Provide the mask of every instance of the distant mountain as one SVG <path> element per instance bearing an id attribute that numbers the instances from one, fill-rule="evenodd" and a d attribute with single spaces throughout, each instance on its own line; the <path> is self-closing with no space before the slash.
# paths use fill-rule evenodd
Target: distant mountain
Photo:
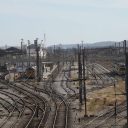
<path id="1" fill-rule="evenodd" d="M 91 44 L 89 44 L 89 47 L 107 47 L 114 46 L 116 45 L 114 44 L 118 42 L 110 41 L 104 41 L 102 42 L 98 42 Z"/>
<path id="2" fill-rule="evenodd" d="M 93 48 L 106 47 L 115 46 L 115 43 L 117 42 L 111 41 L 102 41 L 104 42 L 99 42 L 88 44 L 90 43 L 87 43 L 83 44 L 83 46 L 84 47 Z M 73 48 L 77 48 L 78 47 L 78 44 L 57 44 L 59 45 L 55 45 L 49 46 L 49 47 L 55 48 L 53 47 L 58 48 L 60 47 L 61 48 L 68 49 Z M 80 47 L 81 45 L 82 47 L 82 44 L 80 44 L 79 43 Z"/>

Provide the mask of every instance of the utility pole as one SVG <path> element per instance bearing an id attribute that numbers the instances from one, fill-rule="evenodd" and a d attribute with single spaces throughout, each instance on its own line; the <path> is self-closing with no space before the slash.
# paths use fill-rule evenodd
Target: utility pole
<path id="1" fill-rule="evenodd" d="M 77 57 L 77 50 L 78 49 L 74 48 L 74 54 L 75 58 L 74 58 L 76 61 Z"/>
<path id="2" fill-rule="evenodd" d="M 119 43 L 119 56 L 120 54 L 120 41 Z"/>
<path id="3" fill-rule="evenodd" d="M 123 46 L 124 56 L 126 51 L 125 45 L 125 41 L 123 41 Z"/>
<path id="4" fill-rule="evenodd" d="M 44 32 L 44 40 L 43 38 L 44 42 L 44 46 L 45 46 L 46 40 L 46 34 Z"/>
<path id="5" fill-rule="evenodd" d="M 82 46 L 81 46 L 83 50 L 83 44 L 84 41 L 82 39 L 81 44 Z"/>
<path id="6" fill-rule="evenodd" d="M 63 54 L 63 67 L 64 65 L 64 52 Z"/>
<path id="7" fill-rule="evenodd" d="M 80 48 L 78 44 L 78 72 L 79 86 L 79 100 L 82 105 L 82 70 L 81 57 L 81 46 Z"/>
<path id="8" fill-rule="evenodd" d="M 126 97 L 127 111 L 127 117 L 126 115 L 127 119 L 127 128 L 128 128 L 128 54 L 126 50 L 126 40 L 124 40 L 124 45 L 125 59 L 125 85 Z"/>
<path id="9" fill-rule="evenodd" d="M 55 53 L 55 50 L 56 48 L 54 44 L 54 50 L 53 51 L 55 56 L 56 51 Z"/>
<path id="10" fill-rule="evenodd" d="M 126 76 L 125 81 L 126 92 L 126 96 L 127 108 L 127 128 L 128 128 L 128 54 L 127 52 L 125 56 L 126 58 L 126 63 L 125 61 L 126 67 L 126 75 L 125 78 Z"/>
<path id="11" fill-rule="evenodd" d="M 43 58 L 44 59 L 44 46 L 43 41 L 45 40 L 41 40 L 41 48 L 40 46 L 42 53 L 43 51 L 43 56 L 41 55 L 40 54 L 41 59 L 41 63 Z"/>
<path id="12" fill-rule="evenodd" d="M 30 68 L 30 41 L 28 39 L 28 44 L 29 56 L 29 64 L 28 64 Z"/>
<path id="13" fill-rule="evenodd" d="M 84 91 L 84 95 L 85 107 L 85 117 L 87 114 L 87 106 L 86 102 L 87 104 L 86 91 L 86 84 L 85 80 L 86 82 L 85 73 L 85 47 L 83 50 L 83 82 L 84 86 L 83 84 L 84 88 L 83 87 Z"/>
<path id="14" fill-rule="evenodd" d="M 23 39 L 21 39 L 21 55 L 22 67 L 22 73 L 23 71 Z"/>
<path id="15" fill-rule="evenodd" d="M 114 86 L 115 98 L 115 128 L 117 125 L 117 101 L 116 94 L 117 96 L 116 91 L 116 84 L 114 79 Z"/>
<path id="16" fill-rule="evenodd" d="M 60 71 L 60 61 L 57 62 L 58 72 Z"/>
<path id="17" fill-rule="evenodd" d="M 43 57 L 41 53 L 40 54 L 40 77 L 43 78 L 43 73 L 44 69 L 43 68 L 42 61 L 44 58 L 44 46 L 43 41 L 45 40 L 41 40 L 41 47 L 40 48 L 43 53 Z"/>
<path id="18" fill-rule="evenodd" d="M 88 70 L 88 56 L 87 58 L 88 53 L 88 49 L 86 49 L 86 54 L 85 59 L 86 65 L 85 63 L 86 67 L 86 77 L 88 80 L 89 75 Z"/>
<path id="19" fill-rule="evenodd" d="M 36 48 L 36 60 L 37 72 L 37 82 L 40 82 L 41 78 L 40 77 L 40 73 L 39 60 L 39 50 L 38 41 L 37 43 L 38 39 L 36 39 L 35 41 L 34 39 L 34 43 Z"/>
<path id="20" fill-rule="evenodd" d="M 23 44 L 23 39 L 21 39 L 21 52 L 22 54 Z"/>
<path id="21" fill-rule="evenodd" d="M 115 44 L 115 56 L 117 51 L 116 50 L 116 41 Z"/>

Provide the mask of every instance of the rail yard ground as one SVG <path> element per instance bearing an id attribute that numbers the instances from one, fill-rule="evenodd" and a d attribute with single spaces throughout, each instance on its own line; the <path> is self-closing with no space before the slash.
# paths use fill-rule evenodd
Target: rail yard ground
<path id="1" fill-rule="evenodd" d="M 40 76 L 45 78 L 40 81 L 36 79 L 29 79 L 29 77 L 23 77 L 19 79 L 13 78 L 16 74 L 15 70 L 6 74 L 5 77 L 9 76 L 8 77 L 9 80 L 4 80 L 1 76 L 0 85 L 0 127 L 3 128 L 113 128 L 111 127 L 123 128 L 126 123 L 126 108 L 125 85 L 125 79 L 124 75 L 113 74 L 113 57 L 105 56 L 100 56 L 100 54 L 90 56 L 85 66 L 85 73 L 86 79 L 79 79 L 79 64 L 77 59 L 71 62 L 72 57 L 65 61 L 60 60 L 60 62 L 56 61 L 51 71 L 46 72 Z M 80 80 L 85 81 L 86 88 L 86 92 L 84 91 L 84 87 L 82 82 L 82 92 L 80 92 Z M 85 92 L 86 94 L 86 107 L 87 111 L 85 116 Z M 82 93 L 82 104 L 80 101 L 80 93 Z M 83 66 L 81 69 L 84 70 Z"/>

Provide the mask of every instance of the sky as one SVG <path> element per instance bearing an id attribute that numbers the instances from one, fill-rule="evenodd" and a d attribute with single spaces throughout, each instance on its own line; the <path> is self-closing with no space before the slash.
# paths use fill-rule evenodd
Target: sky
<path id="1" fill-rule="evenodd" d="M 91 43 L 103 41 L 121 41 L 128 38 L 128 0 L 0 0 L 0 46 L 11 45 L 20 45 L 21 39 L 24 38 L 24 44 L 26 44 L 29 39 L 33 44 L 34 39 L 38 38 L 39 42 L 44 39 L 44 32 L 46 36 L 46 41 L 44 42 L 46 46 L 56 44 L 80 43 L 82 40 L 85 43 Z"/>

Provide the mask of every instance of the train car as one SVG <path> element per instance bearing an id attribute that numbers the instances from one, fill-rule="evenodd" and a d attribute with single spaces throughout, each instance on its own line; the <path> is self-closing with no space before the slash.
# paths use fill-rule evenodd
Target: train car
<path id="1" fill-rule="evenodd" d="M 125 64 L 123 63 L 115 63 L 113 67 L 114 72 L 118 74 L 119 75 L 125 75 Z"/>
<path id="2" fill-rule="evenodd" d="M 25 72 L 25 76 L 29 79 L 35 79 L 36 73 L 36 72 L 35 68 L 31 67 L 27 68 Z"/>

